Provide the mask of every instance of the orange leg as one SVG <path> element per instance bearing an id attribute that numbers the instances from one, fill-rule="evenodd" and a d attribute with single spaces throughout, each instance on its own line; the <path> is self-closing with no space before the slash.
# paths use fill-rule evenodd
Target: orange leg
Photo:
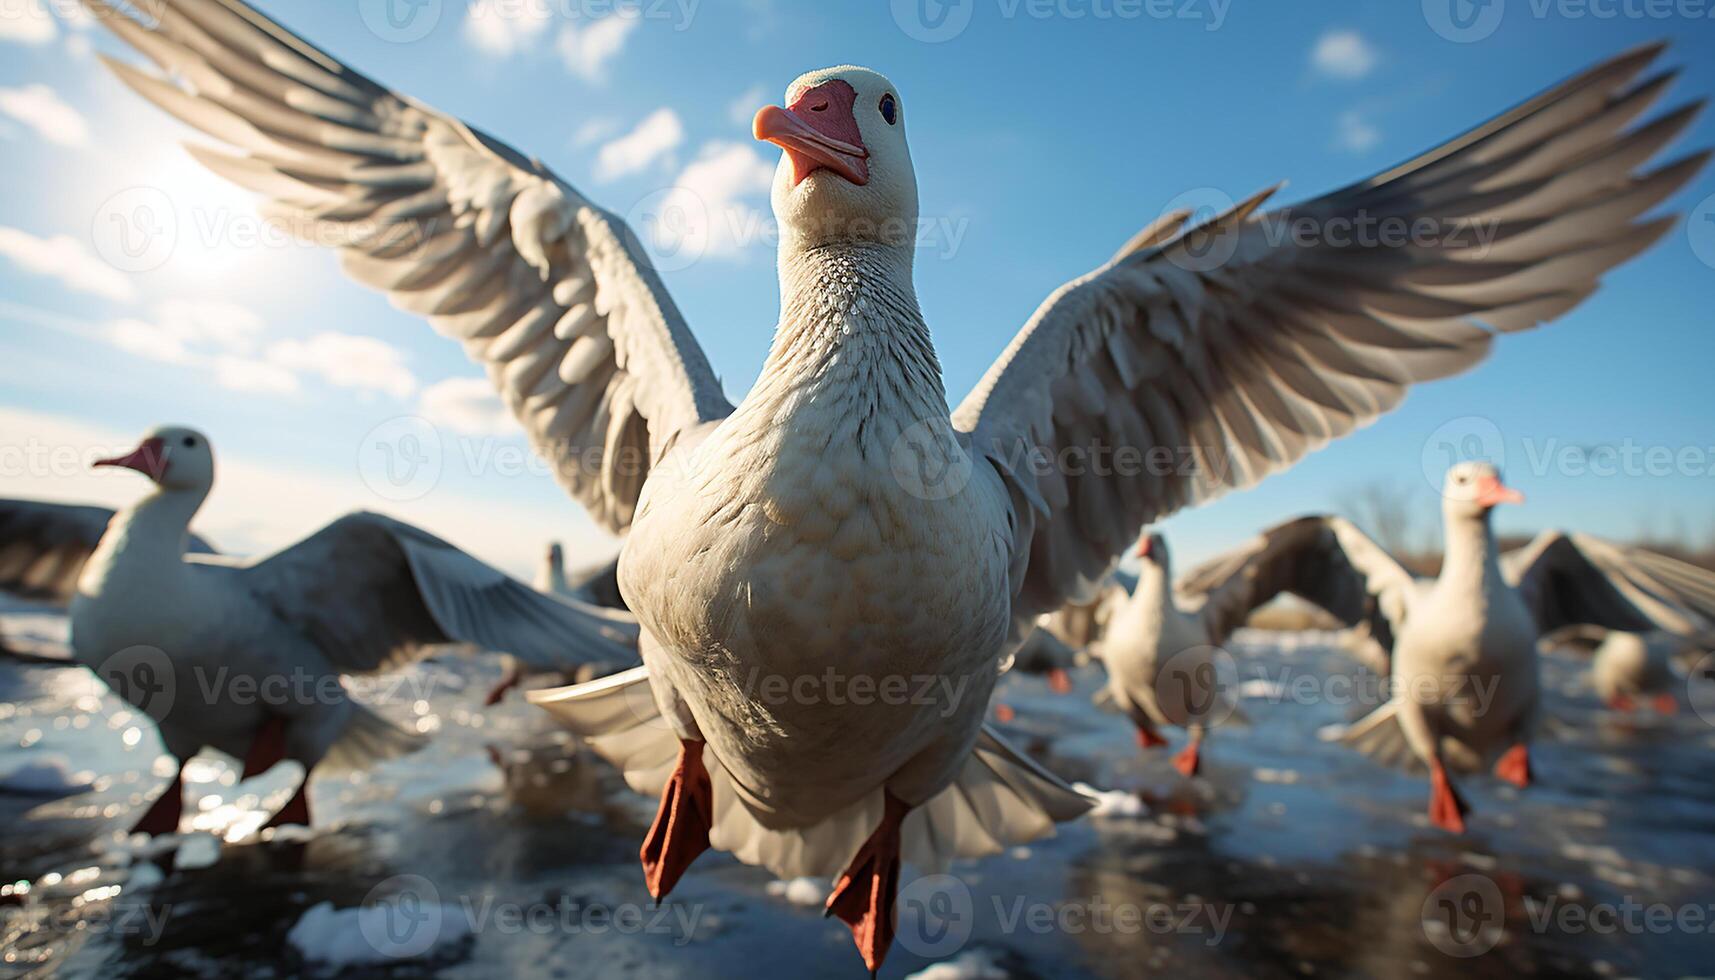
<path id="1" fill-rule="evenodd" d="M 244 761 L 241 779 L 248 779 L 266 772 L 286 758 L 286 721 L 276 716 L 271 716 L 257 731 Z M 265 824 L 265 829 L 291 824 L 309 827 L 311 819 L 307 798 L 307 787 L 310 780 L 310 773 L 308 767 L 295 793 L 281 809 Z"/>
<path id="2" fill-rule="evenodd" d="M 1677 714 L 1679 706 L 1676 698 L 1671 694 L 1664 693 L 1655 696 L 1652 702 L 1654 708 L 1659 714 L 1671 716 Z"/>
<path id="3" fill-rule="evenodd" d="M 896 901 L 901 858 L 901 825 L 911 807 L 886 791 L 882 822 L 859 850 L 827 901 L 826 914 L 837 916 L 850 927 L 859 952 L 872 974 L 879 970 L 891 945 L 896 929 Z"/>
<path id="4" fill-rule="evenodd" d="M 1064 668 L 1054 668 L 1048 672 L 1047 678 L 1048 686 L 1052 692 L 1063 695 L 1071 693 L 1074 685 L 1069 673 Z"/>
<path id="5" fill-rule="evenodd" d="M 683 739 L 677 765 L 664 790 L 656 817 L 646 836 L 640 852 L 646 883 L 651 895 L 658 901 L 666 896 L 695 859 L 710 846 L 708 836 L 712 826 L 713 806 L 710 778 L 702 759 L 705 742 Z"/>
<path id="6" fill-rule="evenodd" d="M 1146 750 L 1163 747 L 1169 744 L 1168 740 L 1161 736 L 1153 727 L 1146 723 L 1135 723 L 1136 729 L 1136 738 L 1140 748 Z"/>
<path id="7" fill-rule="evenodd" d="M 523 672 L 515 659 L 509 665 L 501 680 L 486 696 L 484 702 L 484 707 L 492 707 L 500 703 L 508 692 L 516 688 L 521 684 L 523 677 Z"/>
<path id="8" fill-rule="evenodd" d="M 1635 702 L 1630 696 L 1624 695 L 1618 695 L 1608 700 L 1608 705 L 1612 710 L 1619 711 L 1630 711 L 1634 710 L 1636 706 Z"/>
<path id="9" fill-rule="evenodd" d="M 1496 776 L 1521 788 L 1528 787 L 1532 780 L 1528 749 L 1526 745 L 1520 743 L 1512 747 L 1497 761 L 1494 771 Z"/>
<path id="10" fill-rule="evenodd" d="M 1439 759 L 1430 762 L 1432 791 L 1429 807 L 1430 820 L 1439 828 L 1455 833 L 1465 833 L 1464 815 L 1470 810 L 1454 788 Z"/>
<path id="11" fill-rule="evenodd" d="M 1200 771 L 1200 748 L 1202 741 L 1202 734 L 1193 734 L 1190 741 L 1182 751 L 1173 758 L 1173 766 L 1184 776 L 1188 778 L 1197 776 Z"/>
<path id="12" fill-rule="evenodd" d="M 264 828 L 274 828 L 289 824 L 307 827 L 311 826 L 311 815 L 307 798 L 307 787 L 310 781 L 310 773 L 307 769 L 295 793 L 288 801 L 266 824 Z"/>
<path id="13" fill-rule="evenodd" d="M 1010 705 L 1003 703 L 997 703 L 994 707 L 994 714 L 997 721 L 1003 724 L 1011 723 L 1016 717 L 1016 711 Z"/>
<path id="14" fill-rule="evenodd" d="M 142 833 L 152 836 L 175 833 L 183 813 L 183 784 L 182 777 L 183 763 L 179 762 L 172 781 L 141 818 L 132 828 L 131 833 Z"/>

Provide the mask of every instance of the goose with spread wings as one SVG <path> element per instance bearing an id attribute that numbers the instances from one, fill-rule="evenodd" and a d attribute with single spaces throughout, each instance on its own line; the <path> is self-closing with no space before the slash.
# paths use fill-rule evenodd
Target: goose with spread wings
<path id="1" fill-rule="evenodd" d="M 1264 212 L 1265 191 L 1199 224 L 1172 212 L 1136 236 L 1108 262 L 1054 291 L 971 394 L 950 412 L 937 356 L 916 298 L 912 270 L 918 191 L 905 136 L 909 104 L 885 76 L 850 65 L 803 74 L 753 120 L 754 135 L 785 149 L 772 189 L 782 301 L 771 351 L 752 391 L 735 407 L 629 228 L 538 162 L 465 123 L 375 83 L 238 0 L 161 0 L 148 26 L 87 0 L 103 21 L 173 79 L 112 63 L 137 92 L 235 150 L 193 149 L 207 166 L 266 197 L 269 214 L 339 245 L 346 270 L 459 342 L 483 368 L 564 486 L 606 528 L 626 534 L 618 583 L 643 625 L 643 669 L 541 698 L 542 704 L 623 766 L 633 787 L 662 798 L 642 855 L 650 891 L 664 896 L 698 853 L 712 846 L 784 875 L 839 874 L 828 909 L 850 923 L 867 963 L 878 965 L 893 933 L 893 870 L 901 858 L 932 866 L 1032 839 L 1090 805 L 981 724 L 999 666 L 1038 615 L 1092 589 L 1146 522 L 1257 481 L 1397 406 L 1411 385 L 1474 367 L 1500 336 L 1558 317 L 1592 294 L 1604 273 L 1657 241 L 1673 219 L 1640 217 L 1696 173 L 1701 156 L 1651 168 L 1649 162 L 1690 120 L 1689 108 L 1639 122 L 1669 75 L 1643 76 L 1658 48 L 1620 55 L 1392 171 L 1278 212 Z M 1392 247 L 1369 236 L 1287 234 L 1371 217 L 1449 233 Z M 1135 465 L 1134 454 L 1161 449 L 1181 457 L 1165 467 Z M 1121 450 L 1125 466 L 1070 465 Z"/>
<path id="2" fill-rule="evenodd" d="M 637 625 L 628 614 L 544 595 L 419 529 L 375 514 L 353 513 L 273 555 L 249 563 L 186 551 L 187 527 L 213 486 L 215 457 L 205 435 L 179 426 L 153 429 L 132 452 L 96 464 L 137 470 L 154 483 L 154 491 L 113 517 L 84 563 L 69 604 L 72 655 L 155 722 L 179 773 L 134 828 L 153 835 L 175 831 L 182 815 L 183 764 L 206 747 L 243 760 L 245 779 L 289 758 L 305 766 L 304 781 L 269 824 L 310 823 L 306 784 L 318 765 L 356 769 L 414 749 L 419 741 L 351 698 L 338 680 L 341 674 L 370 674 L 403 665 L 441 644 L 463 643 L 508 653 L 539 669 L 605 664 L 611 669 L 633 662 Z"/>
<path id="3" fill-rule="evenodd" d="M 1444 829 L 1462 832 L 1467 808 L 1447 770 L 1475 770 L 1498 754 L 1495 774 L 1522 787 L 1532 780 L 1528 747 L 1540 707 L 1537 648 L 1545 634 L 1581 623 L 1623 630 L 1691 630 L 1715 612 L 1715 575 L 1640 549 L 1622 547 L 1585 535 L 1545 531 L 1524 548 L 1501 554 L 1490 526 L 1494 506 L 1523 500 L 1489 463 L 1467 462 L 1451 467 L 1443 482 L 1444 560 L 1435 579 L 1419 579 L 1350 522 L 1338 517 L 1307 517 L 1287 522 L 1185 577 L 1180 589 L 1235 620 L 1284 591 L 1309 600 L 1350 625 L 1364 627 L 1389 654 L 1391 699 L 1361 720 L 1328 734 L 1388 763 L 1422 762 L 1431 777 L 1430 820 Z"/>

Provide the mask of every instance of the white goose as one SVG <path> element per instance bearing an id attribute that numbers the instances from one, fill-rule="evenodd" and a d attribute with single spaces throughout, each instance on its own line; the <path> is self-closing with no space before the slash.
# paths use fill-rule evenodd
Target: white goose
<path id="1" fill-rule="evenodd" d="M 1252 543 L 1206 564 L 1181 581 L 1181 589 L 1236 620 L 1284 591 L 1315 602 L 1348 624 L 1365 627 L 1391 656 L 1391 699 L 1366 717 L 1330 735 L 1393 764 L 1416 758 L 1428 767 L 1432 785 L 1429 818 L 1444 830 L 1463 831 L 1466 808 L 1446 770 L 1474 770 L 1499 754 L 1495 774 L 1522 787 L 1530 782 L 1529 746 L 1539 706 L 1537 647 L 1542 634 L 1577 622 L 1646 630 L 1668 622 L 1670 608 L 1692 610 L 1715 594 L 1715 574 L 1673 583 L 1653 573 L 1664 559 L 1583 536 L 1545 531 L 1524 548 L 1502 555 L 1496 547 L 1489 516 L 1497 504 L 1523 501 L 1488 463 L 1467 462 L 1451 467 L 1443 484 L 1444 560 L 1436 579 L 1418 579 L 1348 521 L 1332 517 L 1301 518 L 1265 532 Z"/>
<path id="2" fill-rule="evenodd" d="M 436 644 L 465 643 L 508 652 L 538 666 L 627 661 L 637 627 L 624 615 L 542 595 L 421 530 L 376 514 L 353 513 L 274 555 L 247 564 L 186 551 L 187 527 L 213 486 L 215 458 L 206 436 L 185 427 L 155 428 L 132 453 L 95 464 L 133 469 L 149 477 L 156 490 L 115 516 L 82 568 L 69 609 L 73 655 L 156 722 L 166 747 L 180 765 L 206 747 L 243 760 L 245 779 L 289 758 L 303 764 L 307 774 L 292 798 L 268 824 L 310 823 L 306 786 L 317 765 L 360 767 L 413 749 L 418 740 L 347 697 L 338 675 L 378 672 L 408 662 Z M 156 835 L 176 830 L 182 811 L 182 784 L 178 774 L 134 829 Z"/>
<path id="3" fill-rule="evenodd" d="M 713 845 L 784 876 L 841 874 L 828 908 L 850 924 L 867 963 L 878 966 L 892 936 L 895 869 L 901 856 L 931 866 L 1040 836 L 1090 803 L 1006 746 L 980 723 L 999 665 L 1036 617 L 1091 589 L 1146 521 L 1256 481 L 1398 405 L 1410 384 L 1466 370 L 1485 356 L 1497 333 L 1528 328 L 1578 305 L 1605 271 L 1656 241 L 1671 220 L 1633 221 L 1697 171 L 1699 159 L 1632 176 L 1690 116 L 1680 113 L 1628 130 L 1664 82 L 1632 83 L 1656 49 L 1611 61 L 1386 175 L 1274 215 L 1261 214 L 1262 193 L 1190 233 L 1180 212 L 1145 230 L 1103 267 L 1055 292 L 972 394 L 952 413 L 911 279 L 917 196 L 899 91 L 882 75 L 849 66 L 805 74 L 755 120 L 755 134 L 786 149 L 772 192 L 780 233 L 781 315 L 771 353 L 752 392 L 734 407 L 629 229 L 540 164 L 460 121 L 379 86 L 236 0 L 163 0 L 149 28 L 88 0 L 106 24 L 189 87 L 112 66 L 139 93 L 248 155 L 193 150 L 211 168 L 270 197 L 269 211 L 345 242 L 346 269 L 467 345 L 570 492 L 612 531 L 626 531 L 619 586 L 644 625 L 643 668 L 542 699 L 663 803 L 643 849 L 646 883 L 663 896 L 700 851 Z M 1446 224 L 1488 214 L 1504 219 L 1484 250 L 1469 236 L 1403 252 L 1350 240 L 1283 243 L 1270 222 L 1378 216 Z M 1034 459 L 1105 458 L 1114 447 L 1184 452 L 1163 474 L 1032 466 Z M 826 687 L 850 679 L 895 692 L 860 704 Z"/>
<path id="4" fill-rule="evenodd" d="M 1243 620 L 1219 604 L 1187 602 L 1174 589 L 1171 560 L 1165 540 L 1159 533 L 1145 537 L 1136 551 L 1141 564 L 1135 585 L 1127 595 L 1122 585 L 1110 586 L 1111 604 L 1091 651 L 1103 662 L 1108 674 L 1107 694 L 1136 727 L 1138 742 L 1144 749 L 1167 745 L 1158 728 L 1165 726 L 1184 727 L 1190 735 L 1188 743 L 1174 759 L 1174 766 L 1186 777 L 1198 775 L 1201 767 L 1201 748 L 1209 730 L 1237 714 L 1237 703 L 1219 675 L 1219 646 Z"/>
<path id="5" fill-rule="evenodd" d="M 1569 651 L 1590 659 L 1591 683 L 1604 704 L 1616 711 L 1631 711 L 1646 702 L 1659 714 L 1670 715 L 1680 710 L 1678 693 L 1688 682 L 1680 668 L 1693 666 L 1715 649 L 1715 634 L 1705 634 L 1700 641 L 1659 629 L 1639 632 L 1579 624 L 1559 630 L 1543 639 L 1542 649 Z"/>

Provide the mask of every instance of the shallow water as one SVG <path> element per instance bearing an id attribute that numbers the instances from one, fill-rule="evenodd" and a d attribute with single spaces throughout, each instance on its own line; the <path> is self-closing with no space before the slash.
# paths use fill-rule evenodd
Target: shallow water
<path id="1" fill-rule="evenodd" d="M 954 959 L 965 976 L 1082 976 L 1681 976 L 1715 971 L 1715 768 L 1715 730 L 1698 715 L 1622 717 L 1600 709 L 1572 663 L 1545 661 L 1549 722 L 1534 755 L 1538 784 L 1523 792 L 1474 775 L 1460 783 L 1475 812 L 1463 838 L 1427 826 L 1423 777 L 1381 768 L 1315 734 L 1360 712 L 1342 696 L 1292 696 L 1294 680 L 1354 671 L 1349 660 L 1314 638 L 1250 634 L 1234 644 L 1248 725 L 1223 727 L 1207 744 L 1204 778 L 1182 780 L 1160 750 L 1144 757 L 1123 718 L 1089 707 L 1100 668 L 1084 668 L 1073 696 L 1052 696 L 1038 678 L 1008 677 L 999 697 L 1016 712 L 1008 733 L 1062 774 L 1110 791 L 1102 814 L 1063 828 L 1058 837 L 928 878 L 905 871 L 899 937 L 882 975 L 903 976 Z M 494 711 L 478 712 L 495 665 L 448 654 L 371 693 L 394 721 L 435 733 L 429 749 L 359 777 L 318 779 L 312 792 L 316 831 L 259 842 L 254 830 L 297 778 L 291 766 L 238 786 L 231 767 L 213 758 L 190 772 L 194 831 L 180 837 L 175 867 L 121 834 L 164 782 L 151 728 L 80 668 L 0 661 L 0 778 L 27 765 L 36 776 L 0 793 L 0 881 L 29 881 L 28 894 L 0 897 L 0 976 L 479 976 L 750 975 L 761 965 L 808 977 L 863 975 L 846 931 L 816 908 L 826 885 L 776 882 L 715 852 L 705 855 L 663 908 L 647 903 L 635 851 L 654 808 L 516 696 Z M 313 905 L 356 909 L 379 896 L 408 913 L 388 949 L 427 956 L 393 961 L 376 952 L 369 925 L 292 943 L 287 936 Z M 380 961 L 357 967 L 342 941 Z"/>

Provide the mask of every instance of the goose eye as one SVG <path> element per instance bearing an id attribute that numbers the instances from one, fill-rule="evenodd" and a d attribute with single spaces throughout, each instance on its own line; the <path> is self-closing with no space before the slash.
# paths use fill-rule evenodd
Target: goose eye
<path id="1" fill-rule="evenodd" d="M 881 114 L 889 125 L 895 125 L 897 116 L 897 108 L 896 101 L 893 95 L 887 94 L 882 97 L 879 108 Z"/>
<path id="2" fill-rule="evenodd" d="M 194 437 L 187 436 L 182 439 L 182 445 L 187 448 L 193 448 L 197 442 Z"/>

